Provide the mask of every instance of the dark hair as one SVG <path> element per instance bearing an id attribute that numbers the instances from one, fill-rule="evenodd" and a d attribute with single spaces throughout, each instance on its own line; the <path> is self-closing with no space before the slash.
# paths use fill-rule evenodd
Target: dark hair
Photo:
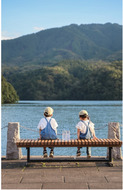
<path id="1" fill-rule="evenodd" d="M 45 112 L 44 115 L 46 117 L 51 117 L 52 115 L 53 114 L 50 115 L 49 116 L 47 112 Z"/>
<path id="2" fill-rule="evenodd" d="M 79 115 L 79 117 L 83 118 L 81 119 L 88 118 L 88 115 L 86 114 L 82 115 Z"/>

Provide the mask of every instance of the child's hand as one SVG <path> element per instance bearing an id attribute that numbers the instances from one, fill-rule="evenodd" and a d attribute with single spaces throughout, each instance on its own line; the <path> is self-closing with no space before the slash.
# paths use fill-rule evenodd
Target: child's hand
<path id="1" fill-rule="evenodd" d="M 95 135 L 93 138 L 94 140 L 98 140 L 98 139 Z"/>

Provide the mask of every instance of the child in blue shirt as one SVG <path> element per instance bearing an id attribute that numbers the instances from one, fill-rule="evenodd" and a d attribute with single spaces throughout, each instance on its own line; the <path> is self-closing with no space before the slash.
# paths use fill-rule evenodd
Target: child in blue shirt
<path id="1" fill-rule="evenodd" d="M 39 129 L 40 139 L 45 140 L 50 140 L 57 139 L 57 129 L 58 125 L 55 119 L 53 117 L 52 119 L 53 113 L 53 109 L 50 107 L 46 107 L 46 109 L 44 111 L 44 118 L 41 119 L 39 123 L 37 128 Z M 44 157 L 47 157 L 48 156 L 47 153 L 46 147 L 44 147 L 44 149 L 43 153 Z M 53 148 L 49 148 L 51 149 L 49 157 L 53 157 L 54 154 L 53 149 L 55 148 L 51 147 Z"/>

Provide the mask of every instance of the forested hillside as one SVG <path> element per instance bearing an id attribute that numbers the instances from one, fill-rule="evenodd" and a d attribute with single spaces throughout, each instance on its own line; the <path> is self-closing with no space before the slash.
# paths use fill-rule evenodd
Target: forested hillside
<path id="1" fill-rule="evenodd" d="M 59 28 L 54 28 L 41 31 L 40 32 L 24 36 L 11 40 L 6 40 L 2 41 L 2 64 L 10 66 L 15 65 L 13 66 L 41 65 L 45 65 L 49 64 L 53 62 L 56 63 L 63 60 L 79 60 L 77 59 L 86 60 L 90 59 L 97 60 L 104 60 L 106 61 L 121 60 L 122 38 L 122 26 L 117 24 L 106 23 L 106 24 L 87 24 L 78 25 L 74 24 L 66 26 Z"/>
<path id="2" fill-rule="evenodd" d="M 108 23 L 106 24 L 99 24 L 77 25 L 73 24 L 59 28 L 48 29 L 37 33 L 24 36 L 11 40 L 2 41 L 2 72 L 5 77 L 15 88 L 21 100 L 121 100 L 122 77 L 121 48 L 122 29 L 121 25 Z"/>
<path id="3" fill-rule="evenodd" d="M 6 81 L 6 80 L 2 75 L 2 103 L 14 103 L 19 100 L 19 98 L 14 88 L 10 83 Z"/>
<path id="4" fill-rule="evenodd" d="M 19 71 L 17 67 L 10 68 L 6 68 L 3 72 L 8 79 L 14 86 L 21 100 L 121 100 L 122 92 L 122 61 L 117 61 L 110 63 L 111 62 L 96 61 L 98 62 L 86 61 L 78 61 L 63 61 L 53 65 L 50 67 L 41 67 L 37 69 L 30 70 L 29 67 L 19 69 Z"/>

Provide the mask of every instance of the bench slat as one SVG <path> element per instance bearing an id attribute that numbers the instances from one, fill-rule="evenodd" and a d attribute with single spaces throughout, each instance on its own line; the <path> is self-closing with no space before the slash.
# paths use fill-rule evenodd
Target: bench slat
<path id="1" fill-rule="evenodd" d="M 109 146 L 112 146 L 112 142 L 111 139 L 107 139 Z"/>
<path id="2" fill-rule="evenodd" d="M 49 140 L 47 142 L 49 146 L 53 144 L 51 142 L 53 141 Z"/>
<path id="3" fill-rule="evenodd" d="M 79 144 L 78 145 L 78 141 L 77 138 L 74 142 L 74 143 L 77 147 Z"/>
<path id="4" fill-rule="evenodd" d="M 82 141 L 80 140 L 78 140 L 78 145 L 81 145 L 82 143 Z"/>
<path id="5" fill-rule="evenodd" d="M 81 145 L 85 146 L 83 145 L 85 145 L 85 140 L 81 140 Z"/>
<path id="6" fill-rule="evenodd" d="M 48 144 L 48 140 L 44 140 L 44 145 L 47 146 Z"/>
<path id="7" fill-rule="evenodd" d="M 105 147 L 107 142 L 106 139 L 103 139 L 104 144 L 103 144 Z"/>
<path id="8" fill-rule="evenodd" d="M 41 140 L 38 140 L 37 145 L 41 145 Z"/>
<path id="9" fill-rule="evenodd" d="M 51 143 L 53 147 L 55 143 L 54 142 L 56 141 L 52 140 L 51 139 Z"/>
<path id="10" fill-rule="evenodd" d="M 34 144 L 34 140 L 32 138 L 31 143 L 32 147 Z"/>
<path id="11" fill-rule="evenodd" d="M 114 145 L 116 143 L 118 146 L 120 142 L 119 143 L 119 139 L 114 139 Z"/>
<path id="12" fill-rule="evenodd" d="M 90 145 L 91 147 L 92 140 L 88 140 L 88 145 Z"/>
<path id="13" fill-rule="evenodd" d="M 93 147 L 96 143 L 95 139 L 92 139 L 93 140 L 91 140 Z"/>
<path id="14" fill-rule="evenodd" d="M 58 141 L 58 145 L 61 145 L 62 142 L 59 138 Z"/>
<path id="15" fill-rule="evenodd" d="M 38 144 L 38 140 L 34 140 L 34 145 L 37 145 Z"/>
<path id="16" fill-rule="evenodd" d="M 31 143 L 30 139 L 27 139 L 27 144 L 26 142 L 27 146 L 30 145 L 30 141 Z"/>

